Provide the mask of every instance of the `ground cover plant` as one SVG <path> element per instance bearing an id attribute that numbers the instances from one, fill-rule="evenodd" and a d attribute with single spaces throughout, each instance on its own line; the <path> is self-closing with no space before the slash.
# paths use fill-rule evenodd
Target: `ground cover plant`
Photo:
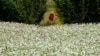
<path id="1" fill-rule="evenodd" d="M 96 24 L 89 23 L 87 24 L 66 24 L 62 26 L 46 26 L 42 27 L 44 26 L 32 25 L 34 24 L 30 25 L 21 23 L 17 23 L 13 22 L 12 23 L 8 22 L 0 22 L 0 56 L 99 56 L 100 54 L 100 23 Z"/>

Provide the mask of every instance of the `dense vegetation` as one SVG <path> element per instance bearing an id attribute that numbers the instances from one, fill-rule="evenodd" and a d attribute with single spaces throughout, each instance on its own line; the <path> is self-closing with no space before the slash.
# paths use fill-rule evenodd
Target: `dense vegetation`
<path id="1" fill-rule="evenodd" d="M 14 21 L 28 23 L 35 23 L 39 22 L 42 18 L 41 18 L 43 13 L 45 12 L 45 5 L 44 7 L 46 0 L 0 0 L 0 20 L 7 21 Z"/>
<path id="2" fill-rule="evenodd" d="M 36 23 L 40 22 L 40 19 L 41 21 L 43 15 L 46 10 L 46 8 L 45 4 L 47 0 L 0 0 L 0 20 L 7 21 L 14 21 L 28 23 Z M 77 23 L 75 22 L 79 23 L 82 22 L 80 23 L 85 22 L 100 22 L 100 0 L 54 0 L 57 6 L 56 5 L 58 13 L 61 17 L 60 19 L 65 23 Z"/>
<path id="3" fill-rule="evenodd" d="M 13 22 L 12 23 L 6 22 L 0 22 L 0 56 L 100 56 L 100 23 L 98 24 L 91 24 L 93 23 L 85 24 L 66 24 L 62 26 L 50 26 L 40 27 L 37 25 L 32 24 L 32 25 L 25 24 L 21 23 L 21 24 Z"/>
<path id="4" fill-rule="evenodd" d="M 56 2 L 58 10 L 57 8 L 57 10 L 62 17 L 63 17 L 63 21 L 66 23 L 70 23 L 81 22 L 100 22 L 100 0 L 53 0 Z"/>

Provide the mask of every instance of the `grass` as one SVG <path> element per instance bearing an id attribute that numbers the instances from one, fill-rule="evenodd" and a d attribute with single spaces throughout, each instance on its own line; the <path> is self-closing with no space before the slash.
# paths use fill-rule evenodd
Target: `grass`
<path id="1" fill-rule="evenodd" d="M 37 25 L 30 25 L 21 23 L 17 23 L 13 22 L 12 23 L 6 22 L 0 22 L 0 56 L 99 56 L 100 54 L 100 24 L 91 24 L 93 23 L 85 24 L 66 24 L 62 26 L 47 26 L 41 27 Z"/>

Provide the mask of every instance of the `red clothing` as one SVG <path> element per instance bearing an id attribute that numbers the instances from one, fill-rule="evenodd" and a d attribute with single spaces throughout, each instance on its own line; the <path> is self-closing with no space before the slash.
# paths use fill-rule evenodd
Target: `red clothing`
<path id="1" fill-rule="evenodd" d="M 52 21 L 54 20 L 54 14 L 52 12 L 49 16 L 49 20 Z"/>

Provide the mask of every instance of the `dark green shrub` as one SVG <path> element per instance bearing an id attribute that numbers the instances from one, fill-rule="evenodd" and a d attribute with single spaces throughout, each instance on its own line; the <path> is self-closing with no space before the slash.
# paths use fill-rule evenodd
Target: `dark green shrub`
<path id="1" fill-rule="evenodd" d="M 58 10 L 57 9 L 58 13 L 62 16 L 60 17 L 65 17 L 62 19 L 64 22 L 65 23 L 74 23 L 79 22 L 77 23 L 88 22 L 100 22 L 100 0 L 53 0 L 56 2 Z"/>
<path id="2" fill-rule="evenodd" d="M 61 19 L 65 22 L 70 22 L 71 20 L 71 13 L 73 13 L 74 9 L 74 7 L 72 3 L 71 4 L 70 0 L 53 0 L 56 2 L 57 6 L 57 10 L 61 17 L 64 17 Z M 65 20 L 65 18 L 66 18 L 66 19 Z"/>
<path id="3" fill-rule="evenodd" d="M 38 23 L 42 18 L 42 16 L 45 11 L 45 4 L 46 0 L 0 0 L 0 3 L 1 7 L 0 5 L 1 10 L 0 11 L 1 11 L 0 16 L 1 14 L 0 19 L 0 20 L 9 21 L 14 21 L 28 23 Z"/>

